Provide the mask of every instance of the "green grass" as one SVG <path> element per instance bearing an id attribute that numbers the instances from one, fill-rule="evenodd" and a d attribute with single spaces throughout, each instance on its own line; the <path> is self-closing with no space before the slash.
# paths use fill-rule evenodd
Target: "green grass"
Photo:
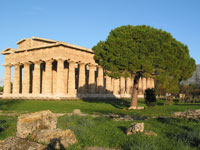
<path id="1" fill-rule="evenodd" d="M 169 116 L 174 112 L 180 111 L 184 111 L 190 109 L 196 109 L 200 108 L 200 103 L 196 104 L 191 103 L 189 104 L 182 104 L 166 105 L 164 100 L 160 100 L 158 101 L 158 105 L 154 107 L 146 107 L 146 109 L 142 110 L 126 110 L 129 106 L 130 102 L 128 99 L 122 100 L 117 100 L 107 99 L 105 100 L 85 100 L 67 101 L 61 100 L 63 101 L 47 100 L 49 101 L 41 100 L 0 100 L 0 110 L 8 111 L 23 112 L 34 112 L 44 110 L 50 110 L 54 112 L 70 113 L 71 112 L 75 109 L 80 109 L 81 111 L 82 112 L 92 114 L 106 114 L 110 113 L 121 114 L 128 114 L 146 116 Z M 144 100 L 139 100 L 139 106 L 146 106 L 144 102 Z"/>
<path id="2" fill-rule="evenodd" d="M 58 119 L 58 127 L 64 129 L 69 129 L 73 130 L 79 142 L 70 148 L 72 150 L 81 150 L 89 146 L 94 146 L 115 148 L 119 148 L 125 150 L 195 150 L 200 149 L 200 122 L 198 122 L 181 119 L 163 118 L 152 119 L 141 121 L 145 123 L 145 130 L 157 132 L 158 136 L 157 137 L 147 136 L 143 134 L 139 134 L 128 136 L 125 133 L 132 122 L 118 121 L 103 117 L 92 118 L 91 116 L 83 117 L 72 115 L 74 116 L 63 116 Z M 184 111 L 191 109 L 200 109 L 200 103 L 192 103 L 184 104 L 174 103 L 170 105 L 163 100 L 158 100 L 156 107 L 147 107 L 143 110 L 127 110 L 131 101 L 127 99 L 121 100 L 113 100 L 109 99 L 103 100 L 93 100 L 61 101 L 47 100 L 49 101 L 41 100 L 6 100 L 0 99 L 0 106 L 1 114 L 5 115 L 0 117 L 0 139 L 4 139 L 9 136 L 16 136 L 16 128 L 17 116 L 14 117 L 10 116 L 6 116 L 7 113 L 14 112 L 17 114 L 40 111 L 43 110 L 50 110 L 57 113 L 71 113 L 75 109 L 80 109 L 82 113 L 95 114 L 107 114 L 111 113 L 118 114 L 125 114 L 141 116 L 170 116 L 173 112 Z M 144 100 L 140 99 L 138 104 L 141 106 L 145 106 Z"/>
<path id="3" fill-rule="evenodd" d="M 17 117 L 0 116 L 0 140 L 2 140 L 10 136 L 15 136 L 16 134 L 16 127 Z"/>
<path id="4" fill-rule="evenodd" d="M 69 149 L 73 150 L 84 149 L 85 147 L 94 146 L 104 147 L 117 148 L 125 150 L 186 150 L 197 150 L 200 146 L 200 127 L 199 129 L 200 123 L 198 122 L 194 122 L 186 120 L 176 119 L 165 119 L 167 118 L 152 119 L 144 121 L 145 125 L 145 130 L 150 131 L 155 131 L 158 135 L 157 137 L 153 136 L 147 136 L 142 133 L 130 136 L 126 136 L 126 131 L 132 122 L 127 122 L 121 121 L 117 122 L 107 118 L 99 117 L 101 118 L 82 117 L 73 115 L 75 116 L 64 116 L 59 118 L 58 123 L 58 127 L 65 129 L 69 129 L 73 130 L 78 139 L 78 144 L 74 145 Z"/>

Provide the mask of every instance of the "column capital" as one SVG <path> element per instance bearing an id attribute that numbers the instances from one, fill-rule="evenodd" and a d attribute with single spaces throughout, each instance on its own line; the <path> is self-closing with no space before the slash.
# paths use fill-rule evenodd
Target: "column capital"
<path id="1" fill-rule="evenodd" d="M 68 63 L 74 63 L 76 62 L 72 60 L 68 60 Z"/>
<path id="2" fill-rule="evenodd" d="M 78 64 L 81 65 L 86 65 L 86 63 L 79 61 Z"/>
<path id="3" fill-rule="evenodd" d="M 43 62 L 40 60 L 36 61 L 33 61 L 33 64 L 41 64 Z"/>
<path id="4" fill-rule="evenodd" d="M 102 68 L 103 70 L 103 67 L 99 65 L 97 65 L 98 68 Z"/>
<path id="5" fill-rule="evenodd" d="M 2 64 L 2 66 L 7 67 L 11 67 L 13 65 L 9 63 L 7 64 Z"/>
<path id="6" fill-rule="evenodd" d="M 97 66 L 93 64 L 92 64 L 88 64 L 89 68 L 89 69 L 93 69 Z"/>
<path id="7" fill-rule="evenodd" d="M 65 59 L 63 58 L 58 58 L 55 60 L 60 61 L 65 61 Z"/>
<path id="8" fill-rule="evenodd" d="M 51 59 L 45 59 L 41 61 L 48 62 L 53 62 L 55 60 Z"/>
<path id="9" fill-rule="evenodd" d="M 18 63 L 11 64 L 14 66 L 18 66 L 22 64 L 18 62 Z"/>
<path id="10" fill-rule="evenodd" d="M 30 62 L 22 62 L 23 65 L 29 65 L 33 63 Z"/>

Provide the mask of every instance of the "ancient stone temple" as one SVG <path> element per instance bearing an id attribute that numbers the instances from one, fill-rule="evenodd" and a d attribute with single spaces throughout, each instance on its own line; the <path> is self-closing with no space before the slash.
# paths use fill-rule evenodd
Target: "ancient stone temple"
<path id="1" fill-rule="evenodd" d="M 104 69 L 96 64 L 93 58 L 94 52 L 90 49 L 70 44 L 63 42 L 35 37 L 23 39 L 18 42 L 18 49 L 8 48 L 2 51 L 1 54 L 5 55 L 5 72 L 4 89 L 3 98 L 32 98 L 57 99 L 75 98 L 84 97 L 130 97 L 133 83 L 133 79 L 127 78 L 113 79 L 104 75 Z M 141 78 L 139 85 L 139 96 L 143 95 L 145 89 L 154 87 L 154 80 L 151 78 Z"/>

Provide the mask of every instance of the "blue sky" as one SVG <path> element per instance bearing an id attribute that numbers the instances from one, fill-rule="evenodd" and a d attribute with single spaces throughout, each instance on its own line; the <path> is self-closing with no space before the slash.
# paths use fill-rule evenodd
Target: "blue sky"
<path id="1" fill-rule="evenodd" d="M 189 47 L 191 57 L 195 59 L 198 65 L 200 62 L 200 55 L 199 51 L 200 37 L 200 0 L 72 0 L 0 0 L 0 50 L 10 47 L 17 48 L 16 42 L 24 38 L 28 38 L 33 36 L 62 41 L 89 48 L 91 48 L 101 40 L 105 40 L 110 31 L 110 30 L 122 25 L 149 25 L 156 28 L 160 28 L 170 33 L 179 41 L 185 44 Z M 4 67 L 0 65 L 0 85 L 4 77 Z M 0 64 L 4 64 L 4 56 L 0 55 Z"/>

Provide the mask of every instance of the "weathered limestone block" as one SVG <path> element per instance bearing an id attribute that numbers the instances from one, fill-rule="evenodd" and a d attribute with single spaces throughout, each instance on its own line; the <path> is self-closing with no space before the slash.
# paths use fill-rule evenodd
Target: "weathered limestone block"
<path id="1" fill-rule="evenodd" d="M 55 129 L 52 129 L 48 130 L 42 130 L 39 132 L 37 134 L 35 138 L 36 141 L 40 143 L 48 144 L 50 148 L 51 147 L 55 147 L 56 149 L 60 149 L 64 147 L 65 148 L 77 142 L 77 140 L 74 134 L 71 130 L 67 129 L 68 130 Z"/>
<path id="2" fill-rule="evenodd" d="M 19 138 L 15 137 L 10 137 L 6 139 L 5 140 L 0 142 L 0 149 L 3 150 L 44 150 L 45 146 L 44 146 L 41 144 L 36 143 L 34 142 Z"/>
<path id="3" fill-rule="evenodd" d="M 145 108 L 143 107 L 136 106 L 132 106 L 128 108 L 129 110 L 133 109 L 134 110 L 140 110 Z"/>
<path id="4" fill-rule="evenodd" d="M 173 115 L 173 117 L 178 118 L 176 117 L 181 118 L 186 118 L 190 119 L 199 120 L 200 118 L 200 109 L 196 109 L 198 110 L 190 110 L 183 112 L 175 112 Z"/>
<path id="5" fill-rule="evenodd" d="M 22 115 L 18 117 L 17 130 L 17 136 L 21 138 L 27 138 L 29 136 L 35 136 L 35 134 L 41 130 L 46 129 L 56 129 L 57 121 L 56 115 L 50 111 L 48 110 L 46 111 L 37 112 L 23 115 Z"/>
<path id="6" fill-rule="evenodd" d="M 144 123 L 132 123 L 128 130 L 127 131 L 127 135 L 135 134 L 140 132 L 144 132 Z"/>

